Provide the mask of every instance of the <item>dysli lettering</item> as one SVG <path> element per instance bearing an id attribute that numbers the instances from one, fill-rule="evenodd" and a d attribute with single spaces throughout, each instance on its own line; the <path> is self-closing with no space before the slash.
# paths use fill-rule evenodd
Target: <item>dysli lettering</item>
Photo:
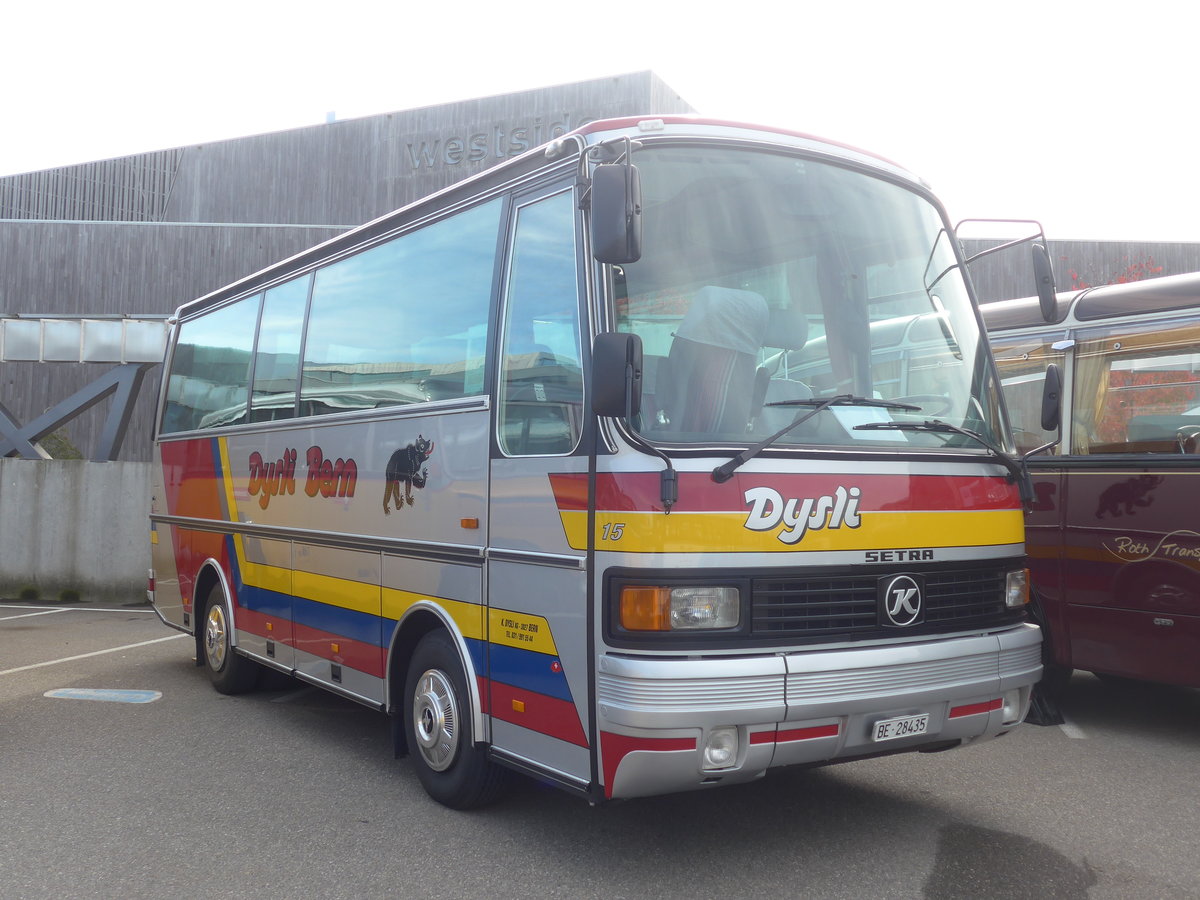
<path id="1" fill-rule="evenodd" d="M 860 488 L 839 486 L 833 494 L 812 498 L 785 498 L 775 489 L 764 487 L 751 488 L 744 493 L 745 501 L 751 508 L 745 523 L 746 528 L 757 531 L 769 531 L 782 525 L 783 529 L 777 536 L 780 541 L 791 545 L 799 542 L 809 530 L 860 528 L 861 521 L 858 509 L 861 492 Z"/>

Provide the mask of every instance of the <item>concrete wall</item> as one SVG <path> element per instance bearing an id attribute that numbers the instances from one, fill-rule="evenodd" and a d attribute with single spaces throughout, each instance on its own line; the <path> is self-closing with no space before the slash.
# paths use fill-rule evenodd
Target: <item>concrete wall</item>
<path id="1" fill-rule="evenodd" d="M 150 555 L 148 515 L 150 500 L 150 463 L 138 462 L 32 461 L 0 458 L 0 599 L 27 599 L 42 602 L 97 602 L 123 604 L 144 602 Z"/>

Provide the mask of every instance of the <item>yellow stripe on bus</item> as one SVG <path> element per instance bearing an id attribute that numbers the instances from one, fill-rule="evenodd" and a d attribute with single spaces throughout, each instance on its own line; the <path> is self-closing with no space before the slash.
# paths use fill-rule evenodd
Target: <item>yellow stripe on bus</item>
<path id="1" fill-rule="evenodd" d="M 543 617 L 501 609 L 489 609 L 489 642 L 557 656 L 557 649 L 547 620 Z"/>
<path id="2" fill-rule="evenodd" d="M 442 608 L 451 616 L 465 639 L 484 640 L 483 607 L 477 604 L 437 597 L 386 587 L 382 591 L 382 611 L 385 619 L 399 621 L 414 605 L 423 602 Z"/>
<path id="3" fill-rule="evenodd" d="M 328 575 L 321 575 L 294 569 L 292 575 L 293 594 L 342 608 L 378 616 L 381 602 L 379 585 L 360 582 Z"/>
<path id="4" fill-rule="evenodd" d="M 793 543 L 779 538 L 786 533 L 783 525 L 767 531 L 755 531 L 745 527 L 746 513 L 684 513 L 596 512 L 596 548 L 622 552 L 656 553 L 834 551 L 879 549 L 1005 545 L 1023 542 L 1024 519 L 1020 510 L 982 510 L 978 511 L 884 512 L 862 512 L 860 528 L 808 529 Z M 561 511 L 561 519 L 571 548 L 586 549 L 587 513 L 583 511 Z"/>

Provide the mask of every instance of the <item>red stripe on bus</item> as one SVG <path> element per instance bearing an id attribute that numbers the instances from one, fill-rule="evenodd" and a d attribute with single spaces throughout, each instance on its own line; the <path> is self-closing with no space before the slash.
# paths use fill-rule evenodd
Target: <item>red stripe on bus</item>
<path id="1" fill-rule="evenodd" d="M 613 797 L 613 788 L 615 776 L 620 763 L 629 753 L 636 751 L 651 751 L 656 752 L 690 750 L 695 750 L 697 745 L 695 738 L 650 738 L 636 737 L 606 732 L 600 732 L 600 739 L 603 761 L 605 797 Z"/>
<path id="2" fill-rule="evenodd" d="M 806 727 L 794 729 L 774 730 L 755 732 L 750 735 L 750 744 L 779 743 L 808 740 L 831 737 L 836 737 L 840 732 L 840 726 L 835 723 L 827 725 Z"/>
<path id="3" fill-rule="evenodd" d="M 1001 708 L 1004 705 L 1002 699 L 998 698 L 993 700 L 979 703 L 960 706 L 952 708 L 949 713 L 949 718 L 957 718 L 987 713 Z"/>
<path id="4" fill-rule="evenodd" d="M 493 717 L 582 747 L 588 747 L 587 739 L 574 703 L 501 683 L 497 681 L 490 681 L 490 705 L 484 701 Z M 481 696 L 487 698 L 487 685 L 481 685 Z"/>
<path id="5" fill-rule="evenodd" d="M 678 497 L 673 512 L 746 512 L 745 491 L 759 487 L 774 489 L 784 498 L 806 498 L 833 495 L 839 487 L 861 489 L 858 512 L 941 510 L 1005 510 L 1020 506 L 1018 489 L 1000 476 L 983 476 L 824 474 L 811 475 L 757 474 L 737 474 L 725 484 L 715 483 L 708 473 L 680 473 Z M 661 485 L 658 473 L 604 473 L 597 475 L 597 510 L 648 512 L 661 510 Z M 548 476 L 560 512 L 587 510 L 587 474 L 561 473 Z"/>
<path id="6" fill-rule="evenodd" d="M 236 627 L 260 637 L 274 640 L 282 646 L 291 646 L 298 650 L 377 678 L 383 678 L 385 670 L 384 654 L 380 647 L 301 625 L 291 623 L 276 616 L 270 616 L 239 606 L 236 615 Z M 285 632 L 290 629 L 292 634 L 290 640 Z M 266 627 L 269 622 L 275 627 L 270 630 Z"/>
<path id="7" fill-rule="evenodd" d="M 214 440 L 209 438 L 182 441 L 166 442 L 159 445 L 165 494 L 164 501 L 167 514 L 219 521 L 227 519 L 222 504 L 223 483 L 219 480 Z"/>

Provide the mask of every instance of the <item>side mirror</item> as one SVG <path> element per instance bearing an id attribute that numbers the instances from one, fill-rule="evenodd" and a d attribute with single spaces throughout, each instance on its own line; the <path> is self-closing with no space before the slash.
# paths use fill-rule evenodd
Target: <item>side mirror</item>
<path id="1" fill-rule="evenodd" d="M 596 260 L 603 263 L 622 264 L 633 263 L 640 259 L 642 230 L 641 217 L 642 199 L 638 168 L 629 162 L 599 164 L 593 171 L 591 189 L 591 235 L 593 254 Z"/>
<path id="2" fill-rule="evenodd" d="M 643 349 L 640 335 L 620 332 L 606 332 L 595 336 L 592 353 L 592 410 L 596 415 L 630 419 L 638 415 L 641 409 L 643 360 Z"/>
<path id="3" fill-rule="evenodd" d="M 1057 302 L 1054 279 L 1050 258 L 1045 245 L 1038 243 L 1031 244 L 1032 260 L 1036 283 L 1036 290 L 1039 301 L 1039 306 L 1043 320 L 1048 323 L 1054 323 L 1058 320 L 1057 309 Z"/>
<path id="4" fill-rule="evenodd" d="M 1062 381 L 1060 369 L 1057 364 L 1052 363 L 1047 366 L 1043 392 L 1041 415 L 1041 428 L 1046 431 L 1058 431 L 1061 426 L 1061 399 Z"/>

